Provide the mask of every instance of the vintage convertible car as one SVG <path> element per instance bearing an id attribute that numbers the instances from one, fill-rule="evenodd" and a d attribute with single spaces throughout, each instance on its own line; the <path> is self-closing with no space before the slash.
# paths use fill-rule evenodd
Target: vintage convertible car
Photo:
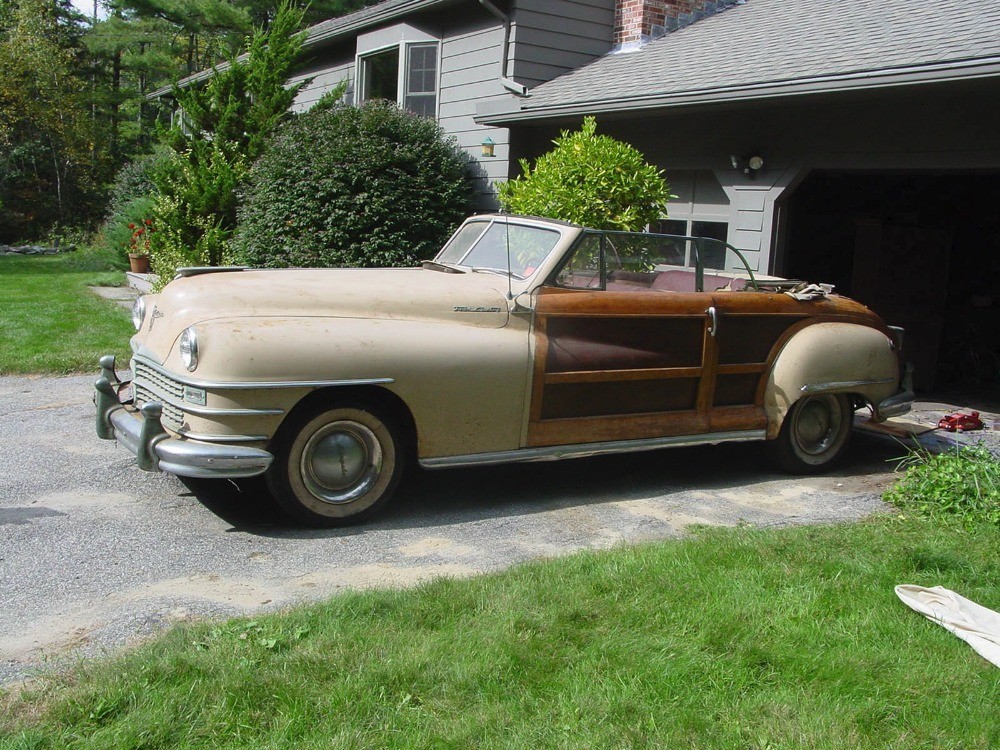
<path id="1" fill-rule="evenodd" d="M 736 249 L 715 240 L 593 230 L 547 219 L 485 214 L 467 219 L 434 260 L 412 269 L 252 270 L 237 268 L 186 268 L 159 294 L 140 298 L 134 309 L 132 380 L 119 380 L 113 356 L 103 357 L 96 392 L 98 435 L 125 444 L 143 469 L 199 478 L 264 476 L 279 507 L 298 520 L 325 526 L 371 517 L 390 498 L 408 461 L 430 468 L 555 459 L 726 441 L 768 440 L 778 464 L 795 473 L 827 468 L 846 446 L 855 409 L 867 405 L 876 421 L 908 411 L 912 398 L 901 354 L 902 330 L 888 327 L 870 310 L 821 286 L 753 275 Z M 739 266 L 742 274 L 714 270 Z"/>

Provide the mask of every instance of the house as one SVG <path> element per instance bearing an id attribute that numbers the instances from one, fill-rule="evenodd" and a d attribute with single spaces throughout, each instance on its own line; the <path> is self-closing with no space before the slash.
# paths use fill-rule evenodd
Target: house
<path id="1" fill-rule="evenodd" d="M 412 111 L 434 117 L 481 166 L 476 181 L 480 208 L 496 207 L 492 182 L 506 179 L 510 171 L 510 127 L 474 122 L 478 105 L 525 94 L 527 90 L 596 59 L 611 50 L 615 0 L 388 0 L 379 4 L 311 27 L 307 32 L 303 66 L 290 81 L 312 80 L 300 93 L 293 107 L 304 110 L 343 81 L 347 83 L 346 99 L 355 104 L 370 98 L 387 98 Z M 493 157 L 482 157 L 483 142 L 493 143 Z"/>
<path id="2" fill-rule="evenodd" d="M 350 102 L 381 96 L 436 119 L 480 165 L 476 191 L 482 209 L 496 206 L 491 183 L 517 175 L 518 160 L 543 154 L 562 129 L 577 128 L 584 115 L 597 115 L 600 131 L 632 143 L 667 173 L 675 198 L 656 230 L 722 238 L 744 253 L 755 271 L 832 283 L 907 329 L 910 354 L 917 362 L 917 385 L 927 387 L 972 340 L 998 345 L 1000 290 L 1000 4 L 947 0 L 388 0 L 308 29 L 303 65 L 292 81 L 311 79 L 293 106 L 303 110 L 344 80 Z M 734 267 L 735 253 L 718 262 L 719 267 Z M 483 142 L 494 144 L 494 156 L 484 156 Z"/>
<path id="3" fill-rule="evenodd" d="M 632 143 L 667 173 L 676 196 L 662 230 L 724 237 L 748 257 L 757 271 L 832 283 L 908 330 L 909 354 L 916 362 L 918 388 L 964 377 L 956 370 L 971 345 L 1000 346 L 1000 3 L 968 3 L 961 0 L 747 0 L 734 3 L 690 2 L 685 0 L 620 0 L 613 41 L 617 51 L 530 89 L 527 96 L 480 104 L 476 122 L 510 128 L 513 157 L 532 157 L 545 151 L 561 129 L 576 126 L 585 113 L 597 116 L 600 131 Z"/>

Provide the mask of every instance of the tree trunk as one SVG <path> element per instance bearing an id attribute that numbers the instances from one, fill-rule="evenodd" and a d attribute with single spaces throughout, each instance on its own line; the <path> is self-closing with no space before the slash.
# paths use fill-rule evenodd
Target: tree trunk
<path id="1" fill-rule="evenodd" d="M 112 61 L 112 83 L 111 126 L 110 151 L 113 160 L 117 163 L 121 152 L 119 119 L 120 115 L 119 95 L 121 84 L 121 63 L 122 55 L 120 49 L 116 49 Z"/>

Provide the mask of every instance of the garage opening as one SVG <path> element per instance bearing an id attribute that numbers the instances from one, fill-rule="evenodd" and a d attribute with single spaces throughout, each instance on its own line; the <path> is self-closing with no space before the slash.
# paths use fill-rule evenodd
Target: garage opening
<path id="1" fill-rule="evenodd" d="M 908 357 L 915 365 L 915 388 L 924 391 L 972 386 L 995 389 L 1000 377 L 1000 175 L 962 174 L 873 174 L 823 171 L 810 174 L 787 200 L 787 239 L 781 275 L 835 284 L 838 291 L 865 303 L 892 324 L 905 327 Z"/>

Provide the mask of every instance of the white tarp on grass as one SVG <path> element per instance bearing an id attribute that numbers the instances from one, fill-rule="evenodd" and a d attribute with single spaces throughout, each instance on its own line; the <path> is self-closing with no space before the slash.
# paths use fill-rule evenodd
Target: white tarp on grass
<path id="1" fill-rule="evenodd" d="M 912 585 L 900 585 L 895 587 L 896 594 L 905 604 L 948 630 L 967 643 L 985 659 L 1000 667 L 1000 614 L 973 602 L 948 589 L 939 586 L 928 588 Z"/>

